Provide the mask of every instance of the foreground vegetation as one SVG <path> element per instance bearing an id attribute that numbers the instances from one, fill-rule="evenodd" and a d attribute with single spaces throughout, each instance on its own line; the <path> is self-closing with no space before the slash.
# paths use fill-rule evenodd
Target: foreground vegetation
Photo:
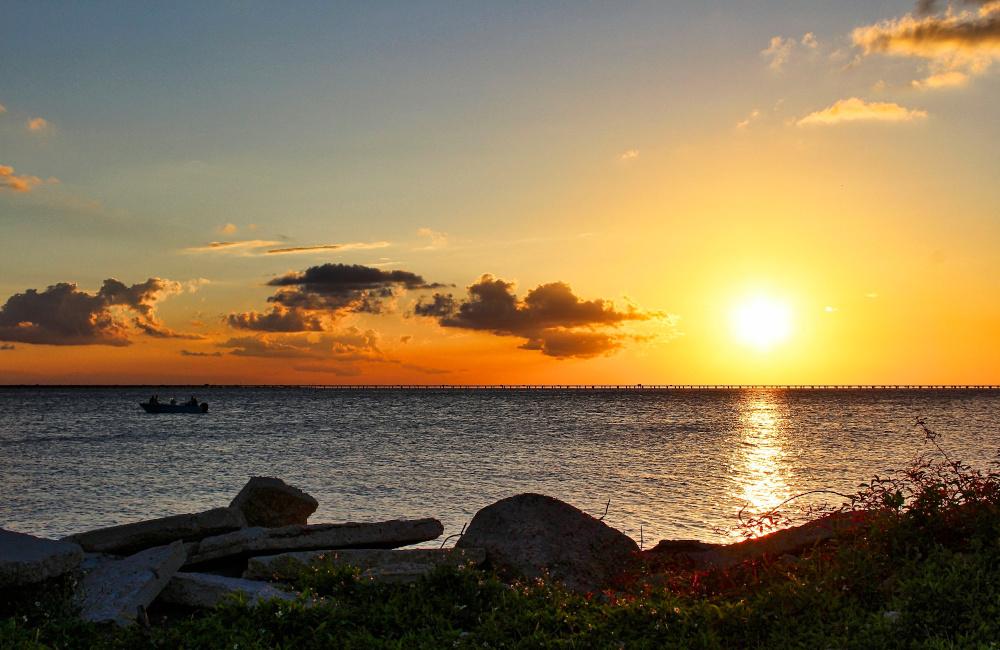
<path id="1" fill-rule="evenodd" d="M 521 647 L 730 648 L 738 647 L 869 648 L 1000 648 L 1000 473 L 979 471 L 949 459 L 939 447 L 937 456 L 920 458 L 909 470 L 887 478 L 876 477 L 839 509 L 856 515 L 856 526 L 796 557 L 759 557 L 725 570 L 696 570 L 679 562 L 664 574 L 654 563 L 638 574 L 625 576 L 616 590 L 582 597 L 543 581 L 510 585 L 487 573 L 442 568 L 416 585 L 376 585 L 359 581 L 352 572 L 322 566 L 298 577 L 295 586 L 306 593 L 297 603 L 269 603 L 251 610 L 235 600 L 208 613 L 171 612 L 149 627 L 115 629 L 77 622 L 69 603 L 70 581 L 0 596 L 0 648 L 66 647 L 307 648 Z M 928 441 L 937 444 L 933 432 L 927 431 Z"/>

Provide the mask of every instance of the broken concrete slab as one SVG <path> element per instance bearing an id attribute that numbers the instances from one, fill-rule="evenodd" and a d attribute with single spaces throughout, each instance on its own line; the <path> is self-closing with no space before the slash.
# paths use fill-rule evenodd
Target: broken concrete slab
<path id="1" fill-rule="evenodd" d="M 267 477 L 252 477 L 230 504 L 230 508 L 240 511 L 245 518 L 248 526 L 277 527 L 289 525 L 303 525 L 307 523 L 308 518 L 318 507 L 318 500 L 301 490 L 287 484 L 279 478 Z"/>
<path id="2" fill-rule="evenodd" d="M 140 611 L 144 610 L 157 597 L 186 559 L 184 543 L 177 541 L 172 544 L 145 550 L 120 560 L 102 563 L 83 578 L 78 588 L 76 599 L 81 611 L 80 618 L 93 622 L 112 622 L 123 626 L 135 622 Z"/>
<path id="3" fill-rule="evenodd" d="M 318 524 L 272 528 L 254 527 L 204 539 L 200 541 L 188 564 L 193 565 L 234 556 L 250 556 L 295 551 L 354 548 L 389 549 L 432 540 L 440 536 L 444 530 L 441 522 L 432 518 L 410 520 L 395 520 L 371 523 Z"/>
<path id="4" fill-rule="evenodd" d="M 202 512 L 176 515 L 109 527 L 67 536 L 64 540 L 75 542 L 89 552 L 99 552 L 128 555 L 144 549 L 171 543 L 178 540 L 193 541 L 239 529 L 247 525 L 240 511 L 227 508 L 216 508 Z"/>
<path id="5" fill-rule="evenodd" d="M 243 577 L 251 579 L 280 580 L 291 579 L 303 570 L 321 564 L 337 567 L 355 567 L 361 570 L 363 577 L 368 577 L 376 581 L 405 581 L 414 580 L 440 566 L 461 566 L 482 564 L 485 560 L 485 552 L 481 549 L 400 549 L 396 550 L 374 549 L 330 549 L 318 551 L 294 552 L 250 558 Z"/>
<path id="6" fill-rule="evenodd" d="M 204 573 L 180 572 L 174 575 L 159 596 L 158 600 L 165 603 L 210 609 L 235 594 L 242 593 L 245 597 L 247 604 L 255 605 L 268 600 L 276 599 L 288 601 L 295 600 L 296 595 L 279 589 L 265 582 L 238 578 L 226 577 Z"/>
<path id="7" fill-rule="evenodd" d="M 36 583 L 62 575 L 77 568 L 83 559 L 83 549 L 75 543 L 41 538 L 22 533 L 0 529 L 0 587 L 4 587 Z"/>

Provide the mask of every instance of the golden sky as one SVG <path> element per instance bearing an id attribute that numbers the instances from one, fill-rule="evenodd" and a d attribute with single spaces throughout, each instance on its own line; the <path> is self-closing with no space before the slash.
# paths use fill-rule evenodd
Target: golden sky
<path id="1" fill-rule="evenodd" d="M 995 118 L 1000 91 L 1000 1 L 923 1 L 787 8 L 779 3 L 673 3 L 611 7 L 442 5 L 434 2 L 351 8 L 299 2 L 279 11 L 266 5 L 97 8 L 20 5 L 0 29 L 0 58 L 19 62 L 0 73 L 0 383 L 910 383 L 1000 383 L 1000 122 Z"/>

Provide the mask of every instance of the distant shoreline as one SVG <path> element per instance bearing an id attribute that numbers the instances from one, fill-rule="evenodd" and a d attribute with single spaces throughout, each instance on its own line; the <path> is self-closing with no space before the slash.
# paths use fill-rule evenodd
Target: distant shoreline
<path id="1" fill-rule="evenodd" d="M 0 384 L 0 390 L 9 389 L 88 389 L 111 388 L 120 389 L 165 388 L 230 389 L 234 388 L 257 389 L 270 388 L 305 389 L 310 388 L 347 391 L 503 391 L 526 392 L 558 391 L 645 392 L 771 390 L 806 391 L 1000 391 L 1000 385 L 994 384 L 749 384 L 193 384 L 185 383 L 165 384 Z"/>

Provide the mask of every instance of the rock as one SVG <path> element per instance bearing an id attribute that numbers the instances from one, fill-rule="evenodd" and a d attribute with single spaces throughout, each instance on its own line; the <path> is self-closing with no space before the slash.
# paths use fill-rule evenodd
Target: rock
<path id="1" fill-rule="evenodd" d="M 4 587 L 35 583 L 64 574 L 77 568 L 83 559 L 83 550 L 75 543 L 45 539 L 22 533 L 0 529 L 0 587 Z"/>
<path id="2" fill-rule="evenodd" d="M 128 555 L 144 549 L 171 543 L 176 540 L 195 541 L 211 536 L 239 529 L 247 524 L 239 511 L 226 508 L 215 508 L 204 512 L 177 515 L 104 528 L 68 536 L 65 540 L 75 542 L 89 552 L 101 552 Z"/>
<path id="3" fill-rule="evenodd" d="M 455 566 L 480 565 L 485 559 L 485 552 L 481 549 L 465 549 L 402 549 L 398 550 L 364 549 L 330 550 L 295 552 L 251 558 L 242 577 L 251 579 L 282 580 L 292 579 L 303 570 L 318 564 L 325 564 L 336 567 L 354 566 L 362 571 L 361 575 L 377 582 L 412 582 L 441 565 Z"/>
<path id="4" fill-rule="evenodd" d="M 396 520 L 373 523 L 352 523 L 299 525 L 276 528 L 253 527 L 201 540 L 189 561 L 190 565 L 236 556 L 249 556 L 294 551 L 353 548 L 384 549 L 398 547 L 435 539 L 443 533 L 443 527 L 439 520 L 429 518 L 413 520 Z"/>
<path id="5" fill-rule="evenodd" d="M 300 489 L 287 485 L 282 479 L 269 477 L 252 477 L 233 500 L 229 507 L 241 512 L 245 518 L 248 526 L 275 527 L 306 524 L 309 516 L 318 508 L 318 501 Z"/>
<path id="6" fill-rule="evenodd" d="M 160 593 L 185 561 L 186 554 L 183 542 L 176 541 L 169 545 L 148 549 L 120 560 L 103 563 L 84 577 L 79 586 L 76 598 L 81 610 L 81 618 L 93 622 L 112 622 L 123 626 L 133 623 Z"/>
<path id="7" fill-rule="evenodd" d="M 747 560 L 762 557 L 784 558 L 786 562 L 803 551 L 833 537 L 856 530 L 868 522 L 870 515 L 864 512 L 830 514 L 805 524 L 775 531 L 766 535 L 730 544 L 710 544 L 692 540 L 664 540 L 643 554 L 646 558 L 653 559 L 666 556 L 683 558 L 696 567 L 714 567 L 725 568 Z"/>
<path id="8" fill-rule="evenodd" d="M 159 602 L 202 608 L 212 608 L 230 596 L 239 593 L 243 593 L 248 604 L 255 605 L 268 600 L 277 599 L 289 601 L 295 600 L 295 594 L 283 591 L 265 582 L 200 573 L 179 572 L 174 575 L 159 596 Z"/>
<path id="9" fill-rule="evenodd" d="M 583 592 L 594 591 L 606 586 L 618 575 L 630 568 L 636 560 L 639 549 L 632 539 L 582 511 L 555 498 L 529 493 L 504 499 L 478 511 L 456 548 L 481 548 L 485 550 L 487 562 L 503 573 L 533 578 L 543 576 L 546 572 L 572 590 Z"/>

